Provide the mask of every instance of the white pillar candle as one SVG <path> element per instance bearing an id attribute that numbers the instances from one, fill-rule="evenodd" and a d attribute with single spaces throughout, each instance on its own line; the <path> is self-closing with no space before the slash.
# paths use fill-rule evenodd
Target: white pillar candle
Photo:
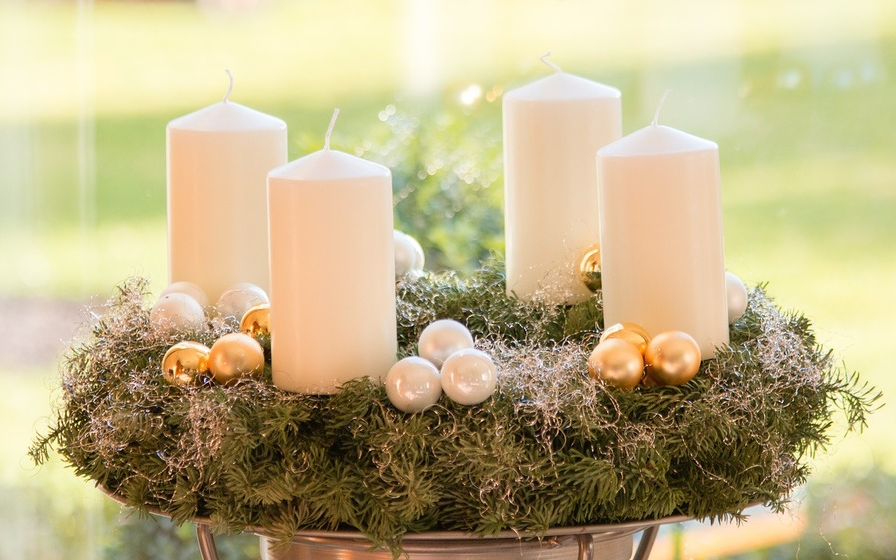
<path id="1" fill-rule="evenodd" d="M 555 66 L 556 73 L 505 94 L 503 101 L 504 178 L 505 184 L 505 238 L 507 293 L 525 300 L 537 298 L 552 304 L 570 304 L 585 300 L 592 294 L 578 277 L 579 262 L 587 249 L 599 242 L 598 192 L 596 178 L 595 153 L 601 147 L 621 137 L 621 95 L 617 89 L 562 72 Z"/>
<path id="2" fill-rule="evenodd" d="M 167 185 L 169 249 L 169 282 L 188 281 L 199 285 L 214 303 L 228 287 L 240 282 L 248 282 L 269 290 L 266 200 L 266 178 L 268 171 L 287 162 L 287 126 L 282 120 L 229 101 L 229 90 L 223 101 L 171 121 L 167 127 Z"/>
<path id="3" fill-rule="evenodd" d="M 272 361 L 273 381 L 281 389 L 294 392 L 328 394 L 336 392 L 341 383 L 362 376 L 383 378 L 397 359 L 397 338 L 391 172 L 387 167 L 329 148 L 329 131 L 324 149 L 273 170 L 268 175 L 271 287 L 270 327 L 272 338 Z"/>
<path id="4" fill-rule="evenodd" d="M 602 287 L 604 326 L 628 321 L 639 324 L 652 336 L 664 331 L 679 330 L 688 333 L 697 341 L 704 359 L 714 357 L 714 348 L 729 342 L 721 212 L 719 155 L 716 143 L 658 124 L 654 123 L 601 149 L 597 156 L 600 191 Z"/>

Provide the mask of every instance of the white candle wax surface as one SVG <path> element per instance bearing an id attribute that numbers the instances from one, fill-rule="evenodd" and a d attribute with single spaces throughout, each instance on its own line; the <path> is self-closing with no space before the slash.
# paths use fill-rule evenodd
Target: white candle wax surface
<path id="1" fill-rule="evenodd" d="M 621 137 L 621 94 L 617 89 L 562 72 L 559 72 L 507 93 L 503 100 L 504 179 L 505 183 L 505 228 L 507 293 L 525 300 L 536 298 L 555 304 L 578 303 L 593 295 L 578 277 L 579 262 L 587 249 L 599 242 L 599 224 L 595 153 L 601 147 Z"/>
<path id="2" fill-rule="evenodd" d="M 722 227 L 718 147 L 715 143 L 666 126 L 653 124 L 599 150 L 597 159 L 600 190 L 602 295 L 605 326 L 623 322 L 638 323 L 652 336 L 668 330 L 683 330 L 697 341 L 704 359 L 714 357 L 715 347 L 729 343 Z"/>
<path id="3" fill-rule="evenodd" d="M 171 121 L 167 128 L 167 167 L 169 255 L 169 282 L 188 281 L 201 287 L 211 301 L 216 301 L 228 287 L 239 282 L 249 282 L 267 290 L 269 286 L 266 191 L 266 175 L 271 169 L 287 162 L 287 126 L 281 120 L 230 101 L 224 101 Z"/>
<path id="4" fill-rule="evenodd" d="M 335 393 L 341 383 L 360 376 L 383 378 L 397 359 L 397 337 L 391 172 L 386 167 L 334 150 L 324 149 L 273 170 L 268 175 L 270 241 L 272 366 L 274 384 L 283 390 L 316 394 Z"/>

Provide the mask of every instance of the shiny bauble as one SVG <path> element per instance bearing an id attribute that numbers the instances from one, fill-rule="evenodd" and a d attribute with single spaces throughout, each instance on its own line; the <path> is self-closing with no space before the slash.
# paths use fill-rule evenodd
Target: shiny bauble
<path id="1" fill-rule="evenodd" d="M 666 331 L 656 335 L 648 345 L 644 358 L 647 368 L 647 374 L 649 384 L 658 385 L 683 385 L 692 379 L 699 369 L 701 362 L 701 354 L 698 343 L 693 337 L 683 331 Z"/>
<path id="2" fill-rule="evenodd" d="M 157 333 L 169 335 L 185 333 L 200 332 L 206 330 L 206 317 L 204 309 L 193 297 L 181 292 L 171 292 L 160 297 L 150 310 L 150 324 Z"/>
<path id="3" fill-rule="evenodd" d="M 404 412 L 413 413 L 422 411 L 434 405 L 442 394 L 441 378 L 438 369 L 429 361 L 419 357 L 412 356 L 404 358 L 392 366 L 386 376 L 384 382 L 388 398 L 395 407 Z"/>
<path id="4" fill-rule="evenodd" d="M 160 297 L 169 293 L 177 292 L 186 294 L 192 297 L 204 308 L 208 307 L 209 303 L 208 297 L 205 291 L 195 283 L 187 281 L 177 281 L 170 284 L 161 292 Z"/>
<path id="5" fill-rule="evenodd" d="M 425 261 L 425 255 L 421 246 L 418 241 L 409 235 L 397 230 L 393 230 L 395 269 L 396 279 L 417 279 L 422 275 Z"/>
<path id="6" fill-rule="evenodd" d="M 230 385 L 234 384 L 244 377 L 259 375 L 263 370 L 265 365 L 263 348 L 253 337 L 243 333 L 230 333 L 219 338 L 211 347 L 208 359 L 208 368 L 215 380 L 224 385 Z"/>
<path id="7" fill-rule="evenodd" d="M 263 303 L 252 307 L 246 311 L 240 322 L 240 331 L 254 337 L 270 334 L 270 303 Z"/>
<path id="8" fill-rule="evenodd" d="M 444 393 L 453 401 L 462 405 L 473 405 L 478 404 L 486 400 L 495 392 L 497 385 L 497 368 L 490 356 L 483 352 L 472 348 L 467 348 L 451 354 L 445 361 L 441 368 L 441 383 Z"/>
<path id="9" fill-rule="evenodd" d="M 599 245 L 595 245 L 586 250 L 579 262 L 578 275 L 579 279 L 590 291 L 595 292 L 600 291 L 602 287 L 601 266 L 601 259 Z"/>
<path id="10" fill-rule="evenodd" d="M 170 347 L 163 358 L 161 368 L 164 381 L 174 385 L 187 385 L 195 383 L 197 378 L 208 373 L 208 360 L 210 349 L 201 343 L 190 341 L 182 341 Z"/>
<path id="11" fill-rule="evenodd" d="M 643 355 L 650 340 L 650 336 L 644 328 L 634 323 L 623 322 L 614 324 L 608 327 L 601 333 L 600 340 L 601 343 L 609 339 L 620 339 L 625 340 L 635 345 Z"/>
<path id="12" fill-rule="evenodd" d="M 732 273 L 725 271 L 727 298 L 728 318 L 729 324 L 732 324 L 742 317 L 746 310 L 748 302 L 748 297 L 747 290 L 742 280 Z"/>
<path id="13" fill-rule="evenodd" d="M 214 307 L 214 313 L 216 317 L 228 319 L 231 318 L 235 321 L 239 321 L 250 308 L 260 304 L 269 303 L 269 299 L 266 293 L 262 288 L 250 283 L 237 283 L 225 290 L 216 303 Z"/>
<path id="14" fill-rule="evenodd" d="M 609 338 L 598 344 L 591 353 L 587 361 L 590 376 L 595 379 L 599 379 L 614 387 L 625 390 L 632 389 L 640 383 L 644 373 L 644 362 L 642 354 L 636 345 L 622 338 Z"/>
<path id="15" fill-rule="evenodd" d="M 452 319 L 443 319 L 435 321 L 429 325 L 421 332 L 418 342 L 418 355 L 432 362 L 439 369 L 446 359 L 454 353 L 460 350 L 474 347 L 474 341 L 470 331 L 462 324 Z"/>

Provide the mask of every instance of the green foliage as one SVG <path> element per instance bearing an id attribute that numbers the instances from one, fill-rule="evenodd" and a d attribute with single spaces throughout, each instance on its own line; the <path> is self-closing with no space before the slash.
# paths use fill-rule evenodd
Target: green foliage
<path id="1" fill-rule="evenodd" d="M 379 112 L 379 118 L 386 126 L 361 130 L 360 140 L 341 142 L 355 147 L 356 155 L 378 162 L 390 168 L 393 178 L 395 228 L 414 236 L 427 250 L 427 268 L 469 271 L 474 269 L 493 252 L 503 252 L 504 242 L 500 103 L 492 101 L 473 107 L 458 107 L 454 104 L 419 113 L 406 107 L 399 111 L 392 103 Z M 300 150 L 307 154 L 320 148 L 320 138 L 306 138 Z"/>
<path id="2" fill-rule="evenodd" d="M 704 363 L 697 377 L 684 386 L 620 391 L 588 378 L 586 360 L 601 327 L 599 296 L 571 308 L 524 302 L 505 296 L 501 262 L 492 261 L 466 278 L 448 272 L 399 285 L 399 340 L 402 354 L 412 353 L 419 332 L 433 319 L 450 317 L 468 324 L 480 347 L 491 355 L 500 369 L 497 393 L 481 406 L 463 407 L 443 397 L 436 406 L 418 414 L 404 414 L 391 406 L 380 382 L 364 377 L 345 384 L 336 396 L 286 394 L 272 385 L 269 366 L 262 377 L 225 388 L 208 382 L 186 388 L 164 383 L 158 368 L 163 354 L 180 337 L 161 337 L 149 328 L 144 281 L 136 279 L 124 285 L 94 329 L 93 338 L 71 349 L 62 376 L 64 395 L 52 431 L 36 440 L 30 454 L 38 464 L 56 447 L 78 474 L 91 479 L 132 507 L 165 514 L 178 523 L 203 517 L 219 531 L 237 532 L 256 527 L 282 540 L 303 529 L 356 528 L 378 544 L 399 549 L 403 533 L 435 529 L 490 534 L 506 529 L 538 533 L 557 526 L 603 523 L 683 514 L 714 520 L 736 517 L 746 505 L 759 502 L 780 510 L 808 474 L 807 457 L 827 444 L 834 410 L 843 408 L 851 430 L 862 428 L 879 395 L 831 363 L 830 354 L 817 346 L 807 319 L 778 311 L 760 287 L 752 290 L 747 314 L 732 327 L 732 344 Z M 228 329 L 219 326 L 209 332 L 184 334 L 207 344 Z"/>

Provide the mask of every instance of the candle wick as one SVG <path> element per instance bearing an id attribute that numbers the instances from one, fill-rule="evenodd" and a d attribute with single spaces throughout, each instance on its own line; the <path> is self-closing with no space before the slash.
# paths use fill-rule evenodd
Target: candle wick
<path id="1" fill-rule="evenodd" d="M 335 125 L 335 123 L 339 113 L 339 109 L 335 108 L 325 136 L 325 142 L 324 149 L 329 152 L 330 148 L 330 141 L 331 135 Z"/>
<path id="2" fill-rule="evenodd" d="M 234 83 L 234 79 L 232 74 L 229 69 L 224 69 L 227 74 L 229 81 L 228 87 L 226 91 L 225 95 L 223 99 L 223 103 L 228 103 L 230 95 L 231 95 Z"/>
<path id="3" fill-rule="evenodd" d="M 557 65 L 547 59 L 547 57 L 551 56 L 551 51 L 547 51 L 539 58 L 542 62 L 554 70 L 558 73 L 562 73 L 562 69 Z"/>
<path id="4" fill-rule="evenodd" d="M 667 98 L 671 91 L 671 89 L 667 89 L 662 96 L 659 102 L 652 122 L 652 126 L 658 126 L 658 120 L 660 112 Z"/>

